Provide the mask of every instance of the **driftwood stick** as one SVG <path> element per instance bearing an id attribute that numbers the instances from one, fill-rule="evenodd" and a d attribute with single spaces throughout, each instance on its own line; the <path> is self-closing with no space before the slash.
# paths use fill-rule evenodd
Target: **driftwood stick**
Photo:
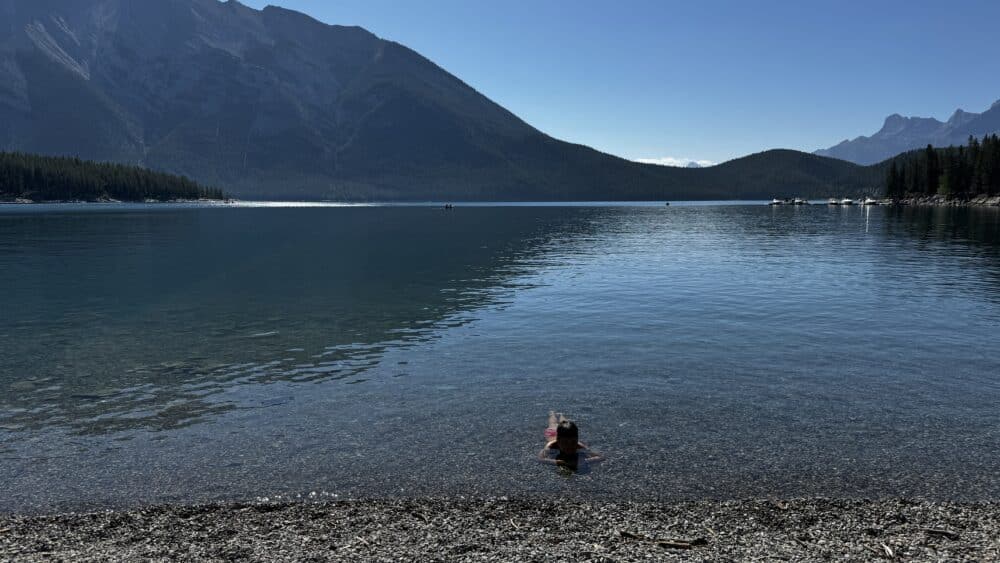
<path id="1" fill-rule="evenodd" d="M 691 549 L 698 546 L 703 546 L 709 543 L 703 538 L 698 538 L 690 541 L 672 540 L 657 540 L 656 544 L 661 547 L 673 549 Z"/>
<path id="2" fill-rule="evenodd" d="M 708 541 L 703 538 L 699 538 L 692 540 L 667 540 L 650 538 L 637 534 L 626 531 L 618 531 L 621 538 L 653 543 L 661 547 L 673 549 L 690 549 L 694 547 L 707 545 Z"/>
<path id="3" fill-rule="evenodd" d="M 881 542 L 881 547 L 882 547 L 886 556 L 891 559 L 895 557 L 894 551 L 888 545 L 883 542 L 882 544 Z"/>
<path id="4" fill-rule="evenodd" d="M 943 529 L 939 529 L 926 528 L 922 529 L 929 535 L 934 536 L 939 536 L 944 537 L 950 540 L 956 540 L 960 539 L 960 535 L 956 532 Z"/>

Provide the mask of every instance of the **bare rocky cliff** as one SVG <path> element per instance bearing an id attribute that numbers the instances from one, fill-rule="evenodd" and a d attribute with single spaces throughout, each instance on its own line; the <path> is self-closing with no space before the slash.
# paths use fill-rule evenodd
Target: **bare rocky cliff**
<path id="1" fill-rule="evenodd" d="M 817 151 L 815 154 L 844 160 L 863 165 L 875 164 L 904 152 L 925 147 L 929 144 L 938 147 L 966 145 L 970 136 L 981 138 L 986 135 L 1000 133 L 1000 100 L 989 109 L 982 113 L 973 113 L 958 109 L 945 123 L 934 118 L 906 117 L 896 114 L 887 117 L 881 129 L 870 137 L 861 136 L 851 140 L 846 140 L 831 148 Z"/>

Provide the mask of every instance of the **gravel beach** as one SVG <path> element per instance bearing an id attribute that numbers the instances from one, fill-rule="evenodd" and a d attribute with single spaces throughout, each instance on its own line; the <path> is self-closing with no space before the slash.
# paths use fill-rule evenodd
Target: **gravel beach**
<path id="1" fill-rule="evenodd" d="M 662 560 L 699 561 L 827 560 L 1000 561 L 1000 502 L 967 504 L 898 500 L 841 500 L 819 499 L 716 501 L 668 503 L 589 502 L 523 498 L 461 499 L 414 499 L 168 506 L 134 510 L 47 516 L 0 516 L 0 560 L 24 561 L 245 560 L 270 561 L 375 561 L 408 560 L 470 561 L 609 561 Z"/>

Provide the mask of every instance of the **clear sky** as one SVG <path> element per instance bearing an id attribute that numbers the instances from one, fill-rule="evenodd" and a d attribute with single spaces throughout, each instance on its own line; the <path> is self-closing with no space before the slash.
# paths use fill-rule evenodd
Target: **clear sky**
<path id="1" fill-rule="evenodd" d="M 885 116 L 895 113 L 947 119 L 956 108 L 981 112 L 1000 97 L 1000 0 L 953 0 L 949 2 L 918 0 L 692 0 L 684 2 L 658 0 L 242 0 L 256 9 L 270 3 L 301 11 L 327 23 L 362 26 L 377 35 L 411 47 L 549 135 L 631 159 L 691 159 L 717 162 L 771 148 L 791 148 L 810 151 L 880 129 Z"/>

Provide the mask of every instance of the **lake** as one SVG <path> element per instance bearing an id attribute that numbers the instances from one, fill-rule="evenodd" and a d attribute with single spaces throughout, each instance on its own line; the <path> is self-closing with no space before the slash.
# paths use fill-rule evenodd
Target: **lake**
<path id="1" fill-rule="evenodd" d="M 1000 497 L 1000 209 L 713 205 L 600 205 L 380 206 L 239 206 L 121 205 L 0 206 L 0 511 L 24 512 L 258 498 L 348 498 L 382 496 L 558 495 L 659 500 L 764 496 L 911 497 L 970 500 Z M 570 476 L 534 460 L 550 408 L 577 419 L 583 440 L 609 459 Z"/>

